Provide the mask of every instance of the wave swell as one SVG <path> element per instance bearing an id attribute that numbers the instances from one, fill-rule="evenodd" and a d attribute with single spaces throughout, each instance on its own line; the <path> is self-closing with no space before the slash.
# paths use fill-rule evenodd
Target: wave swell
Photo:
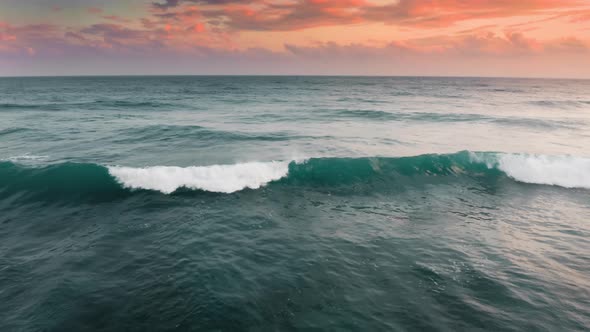
<path id="1" fill-rule="evenodd" d="M 553 156 L 465 151 L 453 154 L 435 154 L 397 158 L 313 158 L 303 162 L 288 161 L 252 162 L 229 165 L 195 166 L 190 167 L 160 166 L 138 168 L 89 164 L 66 163 L 35 167 L 23 166 L 15 160 L 0 161 L 0 196 L 17 192 L 50 193 L 52 197 L 67 195 L 80 196 L 102 194 L 106 197 L 138 190 L 158 191 L 169 195 L 180 189 L 196 190 L 219 193 L 231 193 L 247 189 L 257 189 L 270 184 L 279 186 L 336 187 L 346 190 L 362 187 L 369 191 L 432 183 L 478 180 L 494 184 L 501 178 L 508 178 L 524 183 L 559 186 L 566 188 L 581 188 L 590 189 L 590 158 L 567 156 Z"/>

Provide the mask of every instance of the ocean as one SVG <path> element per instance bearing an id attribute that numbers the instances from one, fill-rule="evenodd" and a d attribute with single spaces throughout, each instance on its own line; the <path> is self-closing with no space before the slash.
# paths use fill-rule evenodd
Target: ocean
<path id="1" fill-rule="evenodd" d="M 280 331 L 303 330 L 360 331 L 581 331 L 590 329 L 590 80 L 577 80 L 493 78 L 188 76 L 184 77 L 60 77 L 0 78 L 0 331 Z"/>

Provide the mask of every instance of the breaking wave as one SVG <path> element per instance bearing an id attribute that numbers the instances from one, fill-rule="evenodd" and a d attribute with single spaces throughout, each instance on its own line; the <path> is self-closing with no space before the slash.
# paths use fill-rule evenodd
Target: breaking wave
<path id="1" fill-rule="evenodd" d="M 169 195 L 180 189 L 228 194 L 247 189 L 255 190 L 273 183 L 280 186 L 335 187 L 345 190 L 362 187 L 369 191 L 424 184 L 460 181 L 474 179 L 496 183 L 502 178 L 524 183 L 559 186 L 566 188 L 581 188 L 590 189 L 590 158 L 570 156 L 556 156 L 465 151 L 453 154 L 434 154 L 396 158 L 312 158 L 303 162 L 288 161 L 252 162 L 223 165 L 181 167 L 171 166 L 134 167 L 108 166 L 94 164 L 66 163 L 34 167 L 21 165 L 18 159 L 14 158 L 0 162 L 0 195 L 9 195 L 16 192 L 45 193 L 52 197 L 67 195 L 83 196 L 100 194 L 107 197 L 117 194 L 129 194 L 138 190 L 157 191 Z"/>
<path id="2" fill-rule="evenodd" d="M 155 190 L 169 194 L 180 188 L 197 189 L 211 192 L 230 193 L 245 189 L 257 189 L 272 181 L 279 180 L 288 174 L 289 168 L 289 162 L 252 162 L 232 165 L 220 165 L 193 167 L 181 167 L 159 166 L 142 168 L 120 167 L 108 167 L 109 173 L 126 188 Z"/>
<path id="3" fill-rule="evenodd" d="M 496 168 L 502 171 L 515 180 L 521 182 L 535 184 L 554 185 L 569 188 L 583 188 L 590 189 L 590 158 L 586 158 L 570 156 L 554 156 L 522 154 L 499 154 L 491 155 L 471 153 L 473 162 L 485 162 L 488 168 Z"/>

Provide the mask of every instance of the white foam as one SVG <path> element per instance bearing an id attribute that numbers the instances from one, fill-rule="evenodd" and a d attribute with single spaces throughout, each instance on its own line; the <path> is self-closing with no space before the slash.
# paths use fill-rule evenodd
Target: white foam
<path id="1" fill-rule="evenodd" d="M 496 158 L 496 162 L 494 166 L 502 171 L 515 180 L 526 183 L 553 185 L 569 188 L 585 188 L 590 189 L 590 158 L 566 156 L 529 155 L 523 154 L 498 154 Z"/>
<path id="2" fill-rule="evenodd" d="M 213 192 L 230 193 L 242 190 L 246 188 L 257 189 L 272 181 L 279 180 L 287 175 L 289 162 L 272 161 L 274 162 L 253 162 L 228 165 L 198 166 L 188 167 L 160 166 L 137 168 L 113 166 L 108 168 L 110 174 L 126 188 L 155 190 L 169 194 L 180 188 L 198 189 Z"/>
<path id="3" fill-rule="evenodd" d="M 44 160 L 48 158 L 48 156 L 41 155 L 41 156 L 26 154 L 23 155 L 13 156 L 4 159 L 12 162 L 25 161 L 35 161 Z"/>

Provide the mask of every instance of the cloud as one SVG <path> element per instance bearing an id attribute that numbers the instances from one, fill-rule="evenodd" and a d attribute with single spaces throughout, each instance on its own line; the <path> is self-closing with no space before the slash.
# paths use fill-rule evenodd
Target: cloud
<path id="1" fill-rule="evenodd" d="M 501 35 L 490 32 L 481 32 L 473 34 L 456 36 L 440 36 L 432 38 L 400 41 L 392 42 L 382 47 L 370 46 L 356 43 L 350 44 L 339 44 L 331 42 L 318 44 L 310 46 L 300 46 L 289 44 L 285 45 L 286 50 L 292 54 L 309 58 L 326 59 L 346 58 L 351 59 L 393 59 L 399 56 L 434 56 L 444 58 L 474 58 L 483 57 L 496 58 L 500 57 L 509 58 L 517 56 L 532 57 L 541 55 L 561 53 L 580 54 L 590 54 L 590 45 L 574 37 L 565 38 L 549 41 L 544 43 L 520 33 L 506 33 Z"/>
<path id="2" fill-rule="evenodd" d="M 114 15 L 105 15 L 101 17 L 107 20 L 116 22 L 121 23 L 130 23 L 133 21 L 120 16 Z"/>
<path id="3" fill-rule="evenodd" d="M 56 20 L 69 11 L 56 13 L 33 24 L 0 23 L 0 60 L 33 59 L 40 61 L 93 58 L 120 64 L 136 61 L 164 61 L 190 64 L 192 60 L 212 64 L 212 69 L 245 71 L 237 65 L 260 64 L 260 71 L 264 61 L 280 68 L 306 71 L 306 63 L 321 73 L 338 73 L 337 69 L 346 72 L 368 68 L 387 70 L 388 66 L 402 70 L 398 65 L 402 63 L 422 74 L 416 65 L 440 73 L 447 62 L 450 68 L 460 70 L 459 62 L 474 63 L 471 73 L 475 71 L 475 65 L 488 66 L 493 63 L 521 62 L 523 66 L 536 59 L 579 58 L 577 64 L 584 63 L 590 68 L 588 34 L 580 33 L 590 20 L 588 1 L 568 0 L 400 0 L 387 2 L 376 0 L 161 0 L 156 2 L 149 1 L 142 15 L 131 15 L 109 6 L 108 15 L 99 8 L 80 7 L 92 24 L 83 24 L 84 20 Z M 366 40 L 367 33 L 351 37 L 345 34 L 314 33 L 321 30 L 307 30 L 294 37 L 300 30 L 321 27 L 342 27 L 353 24 L 356 30 L 378 26 L 382 33 L 372 41 Z M 561 24 L 562 30 L 546 36 L 536 30 L 544 24 Z M 394 37 L 384 37 L 383 31 L 390 28 Z M 568 63 L 550 63 L 560 69 Z M 511 18 L 503 23 L 499 18 Z"/>
<path id="4" fill-rule="evenodd" d="M 94 7 L 89 7 L 88 9 L 87 7 L 87 12 L 91 14 L 100 14 L 104 11 L 100 8 Z"/>
<path id="5" fill-rule="evenodd" d="M 14 41 L 18 38 L 14 35 L 13 35 L 5 33 L 0 33 L 0 42 L 3 41 Z"/>
<path id="6" fill-rule="evenodd" d="M 9 75 L 41 74 L 45 75 L 94 74 L 272 74 L 351 75 L 433 75 L 454 76 L 458 75 L 481 76 L 527 76 L 590 77 L 590 67 L 588 63 L 588 46 L 577 39 L 557 40 L 550 44 L 544 44 L 544 52 L 528 48 L 524 52 L 514 36 L 480 36 L 475 45 L 483 45 L 481 39 L 497 39 L 497 43 L 514 48 L 514 52 L 522 52 L 517 56 L 501 56 L 485 48 L 474 47 L 474 41 L 468 38 L 449 39 L 452 45 L 445 49 L 431 50 L 416 47 L 412 43 L 396 42 L 380 47 L 355 44 L 319 43 L 315 45 L 306 45 L 287 44 L 283 53 L 262 48 L 250 48 L 242 50 L 213 48 L 205 46 L 194 46 L 181 52 L 167 47 L 156 48 L 146 44 L 125 49 L 90 48 L 87 43 L 75 44 L 76 36 L 71 36 L 72 42 L 68 44 L 57 44 L 63 50 L 67 50 L 68 54 L 52 55 L 37 48 L 26 48 L 11 57 L 0 56 L 0 75 Z M 0 55 L 3 48 L 0 43 Z"/>
<path id="7" fill-rule="evenodd" d="M 557 10 L 587 7 L 589 3 L 579 0 L 500 0 L 486 1 L 476 0 L 472 1 L 458 0 L 399 0 L 386 3 L 367 0 L 262 0 L 240 1 L 218 0 L 168 0 L 153 3 L 154 8 L 160 10 L 159 16 L 171 18 L 180 16 L 189 8 L 199 8 L 202 15 L 217 22 L 222 22 L 226 29 L 264 31 L 283 31 L 296 30 L 321 26 L 327 26 L 374 22 L 424 28 L 434 28 L 450 26 L 464 20 L 500 18 L 529 15 L 544 15 L 553 13 Z"/>
<path id="8" fill-rule="evenodd" d="M 204 47 L 209 48 L 219 48 L 222 52 L 233 48 L 224 44 L 226 35 L 211 33 L 206 25 L 198 20 L 192 20 L 180 25 L 155 23 L 145 20 L 142 27 L 131 27 L 123 22 L 102 23 L 94 24 L 76 29 L 47 24 L 39 24 L 15 26 L 0 22 L 0 41 L 4 45 L 3 50 L 34 48 L 36 55 L 51 54 L 76 54 L 81 51 L 94 50 L 98 52 L 106 50 L 111 53 L 132 54 L 165 53 L 171 55 L 193 54 Z M 488 29 L 484 26 L 470 31 L 462 31 L 457 34 L 439 35 L 422 38 L 409 38 L 392 41 L 380 47 L 359 43 L 340 44 L 335 42 L 325 42 L 302 45 L 287 43 L 284 48 L 284 53 L 294 56 L 323 58 L 332 57 L 365 58 L 386 57 L 396 55 L 432 55 L 465 57 L 490 56 L 504 57 L 517 56 L 531 56 L 546 53 L 559 53 L 586 54 L 589 49 L 587 42 L 570 35 L 551 40 L 538 40 L 520 32 L 510 32 L 498 33 Z M 201 17 L 195 13 L 196 19 Z"/>
<path id="9" fill-rule="evenodd" d="M 574 23 L 579 23 L 590 22 L 590 10 L 586 10 L 588 11 L 583 11 L 576 13 L 578 14 L 572 15 L 572 16 L 570 21 Z"/>
<path id="10" fill-rule="evenodd" d="M 233 0 L 164 0 L 160 2 L 153 2 L 152 4 L 156 9 L 165 10 L 172 8 L 177 7 L 182 4 L 190 3 L 195 4 L 216 5 L 236 3 L 249 3 L 255 0 L 248 1 L 248 0 L 239 1 Z"/>
<path id="11" fill-rule="evenodd" d="M 153 3 L 153 6 L 159 9 L 163 9 L 164 10 L 174 7 L 178 6 L 180 2 L 180 0 L 165 0 L 165 2 L 164 3 L 156 2 Z"/>

